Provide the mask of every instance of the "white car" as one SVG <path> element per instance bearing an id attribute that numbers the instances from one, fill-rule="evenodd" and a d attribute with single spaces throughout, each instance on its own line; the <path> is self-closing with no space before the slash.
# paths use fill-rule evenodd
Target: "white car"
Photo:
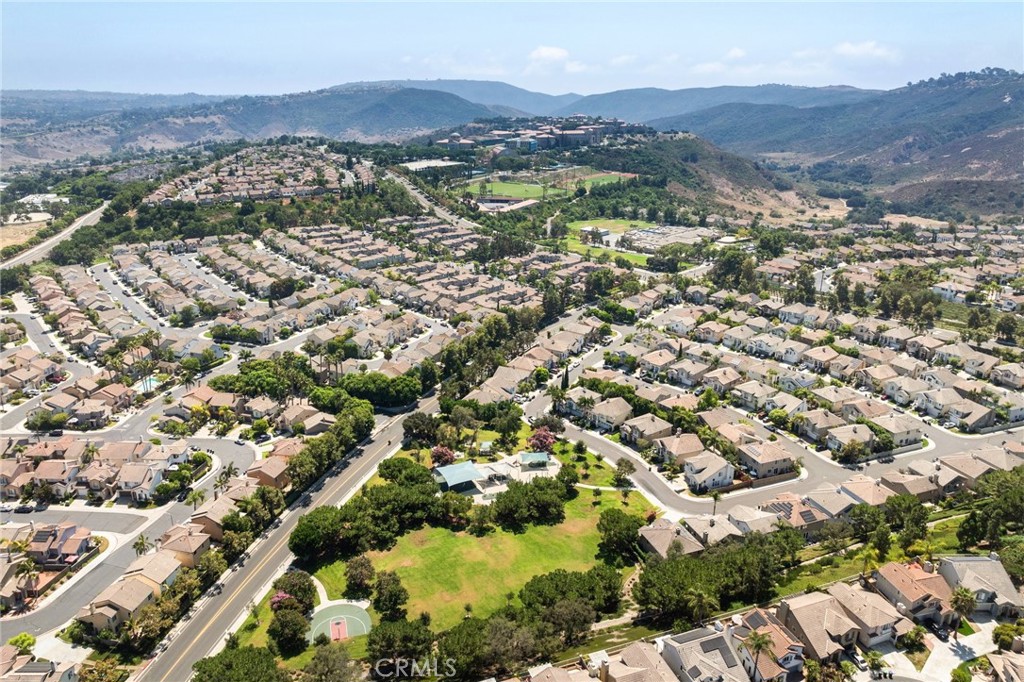
<path id="1" fill-rule="evenodd" d="M 4 504 L 0 504 L 0 512 L 11 512 L 14 510 L 14 506 L 8 503 L 2 503 Z"/>

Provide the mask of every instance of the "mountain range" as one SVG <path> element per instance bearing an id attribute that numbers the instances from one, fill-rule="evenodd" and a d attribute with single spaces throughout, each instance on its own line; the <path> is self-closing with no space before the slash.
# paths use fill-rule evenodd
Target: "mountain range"
<path id="1" fill-rule="evenodd" d="M 1018 179 L 1024 150 L 1024 92 L 1020 73 L 988 68 L 981 73 L 946 75 L 890 91 L 865 90 L 847 86 L 803 87 L 776 84 L 747 87 L 730 86 L 673 90 L 643 88 L 590 95 L 537 93 L 501 82 L 464 80 L 409 80 L 350 83 L 316 91 L 273 96 L 142 95 L 67 91 L 0 91 L 3 166 L 7 167 L 142 149 L 169 149 L 198 142 L 265 138 L 287 134 L 312 135 L 367 141 L 399 141 L 479 119 L 540 115 L 561 116 L 579 113 L 647 123 L 660 130 L 686 130 L 705 137 L 728 150 L 753 157 L 804 163 L 829 159 L 866 164 L 881 172 L 887 182 L 929 179 Z"/>

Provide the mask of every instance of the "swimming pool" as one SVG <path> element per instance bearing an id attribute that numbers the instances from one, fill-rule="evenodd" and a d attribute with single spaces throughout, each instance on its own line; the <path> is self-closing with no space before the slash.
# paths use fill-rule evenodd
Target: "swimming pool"
<path id="1" fill-rule="evenodd" d="M 150 392 L 155 390 L 159 387 L 160 383 L 156 377 L 150 375 L 133 386 L 133 390 L 137 392 Z"/>

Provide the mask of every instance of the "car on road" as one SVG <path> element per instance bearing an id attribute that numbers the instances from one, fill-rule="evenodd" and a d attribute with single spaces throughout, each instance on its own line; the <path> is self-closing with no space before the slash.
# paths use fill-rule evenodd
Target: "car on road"
<path id="1" fill-rule="evenodd" d="M 246 440 L 239 438 L 234 441 L 235 444 L 238 445 L 242 446 L 246 444 Z"/>
<path id="2" fill-rule="evenodd" d="M 11 512 L 14 510 L 14 506 L 8 503 L 2 503 L 4 504 L 0 504 L 0 512 Z"/>
<path id="3" fill-rule="evenodd" d="M 48 435 L 54 437 L 59 437 L 63 435 L 63 430 L 61 429 L 54 429 L 50 431 L 49 431 Z"/>
<path id="4" fill-rule="evenodd" d="M 14 512 L 19 514 L 26 513 L 30 513 L 35 509 L 30 505 L 22 504 L 15 507 Z"/>

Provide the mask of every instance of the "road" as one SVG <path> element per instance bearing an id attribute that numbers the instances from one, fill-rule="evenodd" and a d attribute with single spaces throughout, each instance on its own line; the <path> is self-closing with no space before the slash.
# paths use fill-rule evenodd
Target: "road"
<path id="1" fill-rule="evenodd" d="M 245 612 L 249 602 L 262 596 L 259 591 L 293 558 L 287 546 L 288 538 L 298 519 L 307 509 L 301 507 L 289 510 L 282 518 L 281 525 L 253 545 L 243 568 L 228 574 L 224 581 L 222 594 L 204 600 L 174 636 L 166 649 L 134 678 L 148 682 L 185 681 L 191 676 L 193 663 L 208 655 L 221 644 L 239 616 Z M 311 493 L 312 503 L 310 507 L 339 504 L 348 494 L 356 491 L 363 479 L 376 470 L 377 465 L 395 451 L 402 437 L 402 423 L 405 417 L 399 415 L 372 437 L 372 441 L 364 446 L 362 454 L 353 457 L 348 467 L 336 474 L 329 475 L 321 491 Z M 433 398 L 420 404 L 419 409 L 426 411 L 438 410 L 437 400 Z"/>
<path id="2" fill-rule="evenodd" d="M 31 264 L 43 259 L 50 253 L 54 246 L 70 236 L 81 227 L 98 223 L 103 211 L 110 202 L 105 202 L 102 206 L 89 213 L 85 214 L 75 221 L 65 230 L 20 254 L 0 264 L 0 268 L 6 268 L 26 264 Z"/>

